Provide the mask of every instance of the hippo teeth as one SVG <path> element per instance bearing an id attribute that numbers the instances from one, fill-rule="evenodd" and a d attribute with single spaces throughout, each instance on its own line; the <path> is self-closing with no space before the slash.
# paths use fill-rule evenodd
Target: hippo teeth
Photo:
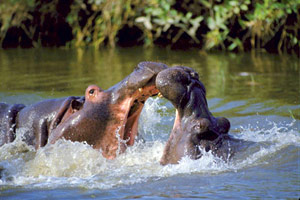
<path id="1" fill-rule="evenodd" d="M 161 92 L 159 92 L 158 95 L 159 98 L 163 98 L 163 94 L 162 96 Z"/>

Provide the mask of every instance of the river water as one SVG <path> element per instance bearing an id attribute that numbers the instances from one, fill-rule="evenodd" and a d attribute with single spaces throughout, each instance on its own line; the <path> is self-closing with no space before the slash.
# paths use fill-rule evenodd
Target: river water
<path id="1" fill-rule="evenodd" d="M 182 51 L 173 51 L 157 48 L 146 50 L 140 48 L 101 50 L 27 49 L 0 50 L 0 102 L 29 104 L 46 99 L 68 96 L 82 96 L 87 86 L 95 83 L 105 90 L 120 81 L 133 71 L 138 62 L 145 61 L 161 61 L 171 66 L 180 65 L 189 66 L 199 72 L 200 78 L 206 87 L 209 107 L 214 116 L 225 116 L 231 121 L 232 127 L 230 133 L 233 137 L 254 143 L 228 163 L 215 157 L 208 152 L 200 160 L 192 160 L 185 156 L 177 165 L 160 166 L 159 162 L 163 149 L 172 127 L 175 114 L 173 106 L 165 99 L 155 98 L 148 99 L 140 117 L 139 132 L 145 140 L 136 144 L 114 160 L 105 160 L 99 151 L 93 149 L 87 144 L 62 140 L 38 150 L 24 144 L 19 140 L 0 147 L 0 199 L 175 199 L 193 199 L 197 198 L 210 199 L 298 199 L 300 195 L 300 99 L 299 58 L 288 55 L 272 55 L 264 53 L 246 53 L 240 54 L 218 53 L 204 53 L 196 50 Z"/>

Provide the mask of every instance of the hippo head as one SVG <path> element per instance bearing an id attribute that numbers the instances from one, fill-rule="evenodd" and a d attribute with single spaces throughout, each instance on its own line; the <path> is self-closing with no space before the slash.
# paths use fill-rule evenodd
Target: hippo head
<path id="1" fill-rule="evenodd" d="M 157 75 L 156 82 L 156 86 L 162 95 L 172 103 L 176 109 L 176 115 L 174 125 L 172 131 L 165 147 L 163 155 L 160 162 L 163 165 L 170 163 L 175 164 L 184 156 L 189 156 L 193 159 L 201 158 L 201 148 L 207 151 L 217 149 L 220 144 L 220 138 L 227 134 L 230 128 L 230 122 L 225 118 L 216 118 L 209 112 L 206 96 L 206 91 L 204 86 L 200 80 L 198 74 L 192 69 L 187 67 L 179 66 L 177 67 L 173 67 L 162 71 Z"/>
<path id="2" fill-rule="evenodd" d="M 103 90 L 99 87 L 95 85 L 91 85 L 86 89 L 84 102 L 74 99 L 64 107 L 62 114 L 63 116 L 60 122 L 53 126 L 48 142 L 53 143 L 58 139 L 62 137 L 69 140 L 76 141 L 84 141 L 96 148 L 101 150 L 104 157 L 111 159 L 115 158 L 118 153 L 123 153 L 128 145 L 133 145 L 138 132 L 138 120 L 143 107 L 146 100 L 151 96 L 158 95 L 158 91 L 155 84 L 156 75 L 161 71 L 168 67 L 162 63 L 148 62 L 143 62 L 138 64 L 134 71 L 123 80 L 107 90 Z"/>

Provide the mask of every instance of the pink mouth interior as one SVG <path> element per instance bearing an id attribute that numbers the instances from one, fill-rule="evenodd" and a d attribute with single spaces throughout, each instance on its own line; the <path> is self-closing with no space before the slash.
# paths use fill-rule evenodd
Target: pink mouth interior
<path id="1" fill-rule="evenodd" d="M 132 102 L 127 115 L 127 120 L 124 121 L 125 125 L 124 133 L 123 136 L 123 140 L 127 141 L 126 144 L 131 147 L 134 143 L 135 139 L 138 134 L 138 123 L 141 112 L 145 102 L 150 96 L 154 96 L 158 94 L 158 91 L 155 86 L 148 86 L 150 87 L 145 87 L 142 92 L 137 91 L 135 96 L 137 96 Z"/>

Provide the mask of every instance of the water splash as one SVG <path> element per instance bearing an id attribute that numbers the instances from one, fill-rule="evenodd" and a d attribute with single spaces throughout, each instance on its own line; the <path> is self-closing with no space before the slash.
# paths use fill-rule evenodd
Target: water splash
<path id="1" fill-rule="evenodd" d="M 237 171 L 246 168 L 267 163 L 271 157 L 287 146 L 292 145 L 299 149 L 300 145 L 299 122 L 295 121 L 283 123 L 277 123 L 269 121 L 259 123 L 254 127 L 250 125 L 244 127 L 240 127 L 238 133 L 233 137 L 243 140 L 252 144 L 247 147 L 231 161 L 227 162 L 215 156 L 210 152 L 204 152 L 202 157 L 197 160 L 193 160 L 188 157 L 183 157 L 177 165 L 171 165 L 161 166 L 159 163 L 164 148 L 165 142 L 171 130 L 173 123 L 170 112 L 170 108 L 159 99 L 153 99 L 146 104 L 140 120 L 142 125 L 139 129 L 147 139 L 146 142 L 138 142 L 133 146 L 127 148 L 126 152 L 120 155 L 115 160 L 108 160 L 103 157 L 101 151 L 94 149 L 86 143 L 73 142 L 65 140 L 59 140 L 55 144 L 46 146 L 37 150 L 32 147 L 27 145 L 18 138 L 12 143 L 3 145 L 0 149 L 0 186 L 10 186 L 14 187 L 19 186 L 31 188 L 46 188 L 77 187 L 103 189 L 107 189 L 123 185 L 129 185 L 154 180 L 160 179 L 181 174 L 217 174 L 232 171 Z M 165 119 L 162 113 L 169 113 L 169 119 Z M 161 129 L 161 124 L 166 124 L 168 130 Z"/>
<path id="2" fill-rule="evenodd" d="M 262 164 L 268 164 L 268 158 L 276 155 L 276 153 L 285 148 L 292 145 L 299 149 L 300 145 L 299 121 L 293 120 L 289 122 L 285 122 L 277 123 L 270 121 L 266 118 L 265 122 L 258 121 L 255 127 L 249 125 L 245 127 L 241 126 L 238 134 L 233 135 L 237 138 L 250 142 L 254 142 L 254 145 L 247 149 L 240 158 L 235 164 L 238 168 L 242 168 Z"/>
<path id="3" fill-rule="evenodd" d="M 239 132 L 241 133 L 234 135 L 237 137 L 248 141 L 259 142 L 264 142 L 275 143 L 279 145 L 292 145 L 299 146 L 300 144 L 299 124 L 300 124 L 298 120 L 293 120 L 290 122 L 275 123 L 266 119 L 265 122 L 257 122 L 257 126 L 253 127 L 249 125 L 245 127 L 241 126 Z"/>
<path id="4" fill-rule="evenodd" d="M 167 139 L 173 125 L 175 113 L 175 109 L 170 102 L 160 98 L 149 98 L 145 103 L 143 110 L 140 116 L 139 122 L 139 126 L 138 131 L 146 138 L 144 139 L 152 140 L 159 139 L 164 138 L 162 139 Z M 160 134 L 160 136 L 157 135 Z"/>

